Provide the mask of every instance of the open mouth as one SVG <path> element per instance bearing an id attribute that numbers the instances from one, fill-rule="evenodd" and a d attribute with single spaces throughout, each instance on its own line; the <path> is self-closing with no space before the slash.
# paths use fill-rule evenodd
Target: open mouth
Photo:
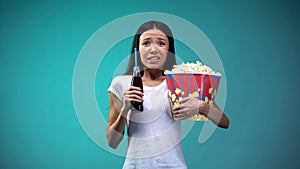
<path id="1" fill-rule="evenodd" d="M 160 60 L 160 57 L 156 56 L 151 56 L 146 59 L 151 62 L 155 62 Z"/>

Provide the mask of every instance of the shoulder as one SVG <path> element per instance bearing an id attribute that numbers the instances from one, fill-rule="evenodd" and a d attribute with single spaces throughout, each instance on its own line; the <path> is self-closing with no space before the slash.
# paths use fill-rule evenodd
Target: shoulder
<path id="1" fill-rule="evenodd" d="M 121 75 L 123 76 L 118 76 L 114 77 L 111 83 L 111 87 L 116 88 L 119 90 L 124 90 L 129 87 L 129 86 L 131 83 L 132 76 L 130 75 Z"/>
<path id="2" fill-rule="evenodd" d="M 127 83 L 131 81 L 132 77 L 131 75 L 124 75 L 120 76 L 117 76 L 113 78 L 112 83 L 113 84 L 122 84 Z"/>

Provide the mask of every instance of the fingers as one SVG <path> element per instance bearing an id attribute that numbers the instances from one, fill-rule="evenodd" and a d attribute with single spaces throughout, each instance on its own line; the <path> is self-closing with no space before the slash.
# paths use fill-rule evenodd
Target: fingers
<path id="1" fill-rule="evenodd" d="M 130 90 L 132 91 L 126 90 L 128 91 L 125 91 L 124 95 L 136 95 L 140 97 L 144 95 L 143 92 L 135 90 Z"/>
<path id="2" fill-rule="evenodd" d="M 203 102 L 205 101 L 200 101 L 196 98 L 190 97 L 184 97 L 180 102 L 179 106 L 177 106 L 172 110 L 173 114 L 173 116 L 177 119 L 185 119 L 197 114 L 204 114 L 206 117 L 209 111 L 210 107 L 207 103 Z"/>
<path id="3" fill-rule="evenodd" d="M 136 94 L 142 96 L 145 94 L 142 92 L 141 88 L 133 86 L 129 86 L 131 87 L 126 91 L 130 93 L 128 94 Z"/>
<path id="4" fill-rule="evenodd" d="M 141 91 L 141 88 L 134 86 L 130 86 L 128 90 L 134 90 Z"/>
<path id="5" fill-rule="evenodd" d="M 173 116 L 177 119 L 185 119 L 190 117 L 198 113 L 198 108 L 194 106 L 187 103 L 184 103 L 176 107 L 172 110 Z"/>
<path id="6" fill-rule="evenodd" d="M 143 93 L 142 93 L 135 91 L 126 91 L 124 94 L 125 98 L 130 98 L 141 99 L 142 100 Z"/>
<path id="7" fill-rule="evenodd" d="M 139 99 L 127 97 L 124 99 L 129 102 L 143 102 L 143 100 L 141 99 Z"/>
<path id="8" fill-rule="evenodd" d="M 193 114 L 189 111 L 186 109 L 179 109 L 181 110 L 177 110 L 173 112 L 173 116 L 176 117 L 174 118 L 180 120 L 188 118 L 192 116 Z"/>
<path id="9" fill-rule="evenodd" d="M 182 119 L 183 115 L 183 114 L 182 110 L 178 109 L 177 110 L 173 110 L 173 113 L 172 111 L 174 118 L 179 120 Z"/>
<path id="10" fill-rule="evenodd" d="M 173 113 L 174 117 L 179 118 L 187 118 L 189 115 L 190 114 L 188 109 L 180 107 L 179 107 L 175 109 L 173 109 Z"/>
<path id="11" fill-rule="evenodd" d="M 192 102 L 190 101 L 194 102 L 196 102 L 200 101 L 196 98 L 192 97 L 185 97 L 180 101 L 180 105 L 181 104 L 188 102 Z"/>
<path id="12" fill-rule="evenodd" d="M 180 110 L 185 109 L 193 109 L 193 105 L 186 102 L 182 103 L 180 103 L 180 105 L 175 107 L 173 110 L 174 111 L 179 110 L 182 109 Z"/>
<path id="13" fill-rule="evenodd" d="M 133 94 L 124 93 L 126 94 L 123 96 L 125 96 L 125 100 L 128 101 L 143 102 L 143 98 L 139 95 L 133 93 Z"/>
<path id="14" fill-rule="evenodd" d="M 189 97 L 184 97 L 180 102 L 180 104 L 182 104 L 186 102 L 191 98 Z"/>
<path id="15" fill-rule="evenodd" d="M 131 86 L 130 87 L 130 88 L 124 92 L 124 96 L 125 100 L 129 102 L 133 101 L 138 102 L 143 102 L 143 96 L 144 94 L 139 87 Z"/>

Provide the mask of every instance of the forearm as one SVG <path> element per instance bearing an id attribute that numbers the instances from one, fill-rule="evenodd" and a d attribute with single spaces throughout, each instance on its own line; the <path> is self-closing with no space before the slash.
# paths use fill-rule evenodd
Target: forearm
<path id="1" fill-rule="evenodd" d="M 125 117 L 120 113 L 117 118 L 112 124 L 108 126 L 106 133 L 106 135 L 109 146 L 115 149 L 119 144 L 123 138 L 124 134 L 124 132 L 126 124 L 126 117 Z"/>
<path id="2" fill-rule="evenodd" d="M 208 119 L 212 121 L 213 123 L 222 128 L 227 128 L 229 127 L 229 123 L 230 123 L 228 118 L 227 117 L 219 108 L 215 103 L 213 106 L 210 106 L 210 109 L 207 115 L 206 115 Z"/>

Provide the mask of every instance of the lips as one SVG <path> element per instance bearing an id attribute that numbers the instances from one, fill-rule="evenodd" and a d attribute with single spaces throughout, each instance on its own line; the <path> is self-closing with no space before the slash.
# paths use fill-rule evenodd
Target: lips
<path id="1" fill-rule="evenodd" d="M 157 61 L 161 58 L 158 56 L 151 56 L 146 59 L 149 61 Z"/>

